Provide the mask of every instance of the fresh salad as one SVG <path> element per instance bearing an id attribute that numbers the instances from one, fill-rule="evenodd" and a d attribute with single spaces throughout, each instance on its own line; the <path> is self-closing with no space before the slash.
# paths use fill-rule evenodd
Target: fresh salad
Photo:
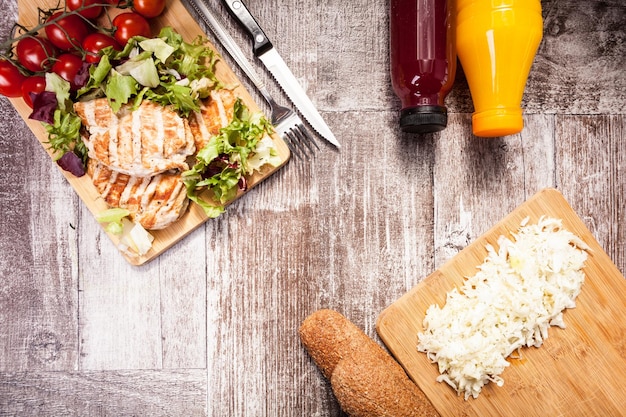
<path id="1" fill-rule="evenodd" d="M 213 90 L 234 87 L 221 84 L 214 72 L 218 58 L 202 36 L 188 43 L 171 27 L 163 27 L 156 37 L 151 37 L 149 19 L 163 13 L 166 0 L 138 0 L 114 2 L 99 0 L 66 0 L 65 5 L 49 10 L 39 10 L 40 23 L 31 29 L 17 24 L 11 37 L 0 46 L 0 94 L 10 97 L 21 97 L 33 109 L 30 118 L 42 122 L 48 134 L 47 143 L 60 167 L 76 176 L 85 175 L 88 151 L 80 136 L 86 133 L 73 107 L 74 102 L 106 97 L 113 111 L 117 112 L 123 106 L 138 108 L 144 99 L 175 109 L 183 118 L 201 110 L 201 103 Z M 270 137 L 272 126 L 263 115 L 251 112 L 239 98 L 235 105 L 233 120 L 202 149 L 197 150 L 196 159 L 191 169 L 182 175 L 189 199 L 201 206 L 209 217 L 216 217 L 224 211 L 224 205 L 248 186 L 246 177 L 266 164 L 279 165 L 280 159 Z M 124 211 L 117 210 L 99 217 L 119 227 Z"/>

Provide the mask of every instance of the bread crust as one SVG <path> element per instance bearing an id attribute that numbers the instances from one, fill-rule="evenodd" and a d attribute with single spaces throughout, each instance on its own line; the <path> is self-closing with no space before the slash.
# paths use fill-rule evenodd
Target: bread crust
<path id="1" fill-rule="evenodd" d="M 370 338 L 342 315 L 334 310 L 323 309 L 315 312 L 304 320 L 299 330 L 301 341 L 326 378 L 330 379 L 334 369 L 339 361 L 365 348 L 370 342 L 374 343 Z"/>
<path id="2" fill-rule="evenodd" d="M 379 345 L 345 317 L 336 311 L 324 309 L 315 312 L 305 319 L 299 329 L 299 334 L 304 347 L 330 383 L 334 393 L 342 409 L 352 417 L 417 417 L 424 416 L 435 417 L 440 415 L 425 395 L 408 377 L 400 365 Z"/>

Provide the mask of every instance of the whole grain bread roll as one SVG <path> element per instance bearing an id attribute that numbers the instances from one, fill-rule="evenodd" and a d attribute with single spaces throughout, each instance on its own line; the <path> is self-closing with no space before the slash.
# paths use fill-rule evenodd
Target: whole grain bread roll
<path id="1" fill-rule="evenodd" d="M 369 344 L 374 342 L 355 325 L 338 312 L 324 308 L 315 312 L 304 320 L 299 330 L 300 337 L 304 346 L 325 377 L 330 380 L 334 369 L 340 360 L 364 349 Z"/>
<path id="2" fill-rule="evenodd" d="M 304 346 L 325 377 L 330 380 L 333 391 L 342 409 L 352 417 L 403 417 L 440 416 L 424 394 L 408 377 L 400 365 L 379 345 L 344 316 L 333 310 L 324 309 L 315 312 L 304 320 L 299 330 L 300 337 Z"/>

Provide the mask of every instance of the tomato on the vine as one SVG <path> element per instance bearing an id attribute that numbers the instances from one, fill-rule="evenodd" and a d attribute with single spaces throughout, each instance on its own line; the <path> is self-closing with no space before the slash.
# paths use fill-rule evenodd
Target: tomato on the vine
<path id="1" fill-rule="evenodd" d="M 53 65 L 53 59 L 56 54 L 56 50 L 52 44 L 45 38 L 38 36 L 30 36 L 20 40 L 16 46 L 16 50 L 18 62 L 30 71 L 35 72 L 47 71 Z"/>
<path id="2" fill-rule="evenodd" d="M 122 45 L 126 45 L 129 39 L 135 36 L 151 37 L 151 30 L 148 21 L 142 16 L 133 12 L 127 12 L 118 15 L 113 20 L 112 24 L 115 29 L 114 36 L 117 41 Z"/>
<path id="3" fill-rule="evenodd" d="M 30 94 L 37 94 L 45 90 L 46 84 L 45 77 L 41 76 L 32 76 L 25 79 L 21 87 L 23 101 L 24 100 L 32 109 L 33 105 L 33 99 Z"/>
<path id="4" fill-rule="evenodd" d="M 147 18 L 151 18 L 159 16 L 163 11 L 165 7 L 165 0 L 133 0 L 133 4 L 132 8 L 138 13 Z"/>
<path id="5" fill-rule="evenodd" d="M 59 56 L 56 61 L 52 68 L 52 71 L 70 83 L 72 92 L 79 87 L 75 84 L 75 77 L 79 72 L 82 67 L 83 63 L 82 59 L 78 56 L 70 53 L 66 53 Z"/>
<path id="6" fill-rule="evenodd" d="M 66 0 L 66 5 L 69 10 L 73 11 L 78 9 L 84 6 L 85 8 L 79 12 L 83 17 L 90 19 L 95 19 L 101 15 L 103 9 L 100 4 L 104 3 L 101 0 Z"/>
<path id="7" fill-rule="evenodd" d="M 82 42 L 82 47 L 85 51 L 85 61 L 91 63 L 95 63 L 99 62 L 101 58 L 99 54 L 99 51 L 107 47 L 112 46 L 116 50 L 120 50 L 122 49 L 118 42 L 113 37 L 103 33 L 96 32 L 88 35 Z"/>
<path id="8" fill-rule="evenodd" d="M 0 59 L 0 94 L 1 94 L 7 97 L 17 97 L 21 96 L 21 86 L 26 78 L 13 63 L 5 59 Z"/>
<path id="9" fill-rule="evenodd" d="M 45 30 L 47 37 L 53 45 L 63 50 L 68 50 L 80 47 L 81 44 L 84 39 L 90 32 L 88 25 L 79 15 L 71 14 L 60 18 L 53 23 L 46 26 Z M 47 20 L 48 23 L 58 18 L 64 12 L 60 11 L 51 15 Z"/>

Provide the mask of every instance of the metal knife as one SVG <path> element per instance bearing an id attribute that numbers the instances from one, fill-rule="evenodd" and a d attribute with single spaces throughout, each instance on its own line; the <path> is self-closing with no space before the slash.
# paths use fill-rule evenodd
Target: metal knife
<path id="1" fill-rule="evenodd" d="M 255 86 L 263 86 L 262 81 L 243 52 L 209 8 L 207 4 L 202 0 L 183 0 L 183 2 L 196 12 L 199 16 L 208 26 L 224 48 L 232 57 L 238 65 Z"/>
<path id="2" fill-rule="evenodd" d="M 253 52 L 263 63 L 286 93 L 290 99 L 313 128 L 326 140 L 339 148 L 340 144 L 295 77 L 278 53 L 259 25 L 241 0 L 222 0 L 227 7 L 232 16 L 244 27 L 253 40 Z"/>

